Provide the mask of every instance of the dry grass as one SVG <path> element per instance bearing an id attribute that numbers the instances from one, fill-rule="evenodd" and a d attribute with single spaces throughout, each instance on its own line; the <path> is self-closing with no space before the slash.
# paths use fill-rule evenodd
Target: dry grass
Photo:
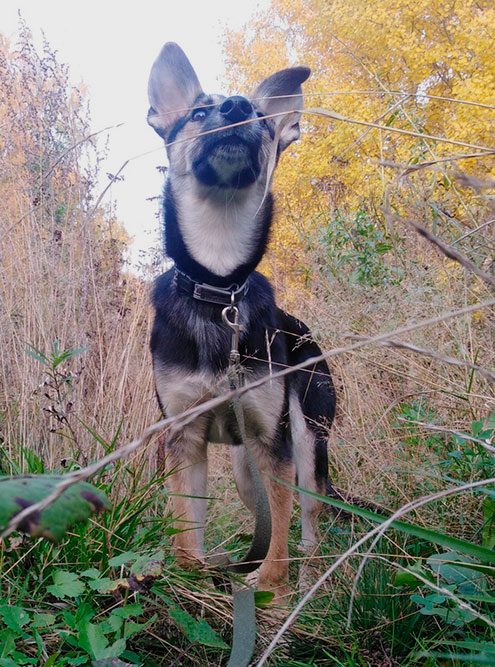
<path id="1" fill-rule="evenodd" d="M 49 51 L 38 57 L 25 33 L 14 56 L 0 43 L 0 77 L 4 85 L 0 94 L 0 198 L 1 273 L 0 280 L 0 443 L 6 456 L 22 463 L 22 447 L 36 453 L 47 471 L 58 467 L 61 459 L 74 457 L 80 464 L 102 455 L 104 449 L 87 427 L 95 431 L 102 442 L 119 445 L 137 437 L 157 416 L 148 346 L 152 314 L 149 302 L 149 282 L 124 273 L 125 232 L 94 196 L 99 155 L 90 135 L 84 99 L 68 85 L 67 74 Z M 305 254 L 288 258 L 285 268 L 278 259 L 270 268 L 282 303 L 306 322 L 324 350 L 348 345 L 350 334 L 368 337 L 484 300 L 492 293 L 482 276 L 494 274 L 495 213 L 491 197 L 493 183 L 454 173 L 449 162 L 433 162 L 389 174 L 390 187 L 383 207 L 362 203 L 373 229 L 385 234 L 392 247 L 386 254 L 371 258 L 379 280 L 352 280 L 355 260 L 343 262 L 337 247 L 315 233 Z M 456 367 L 409 350 L 368 345 L 332 358 L 331 367 L 338 394 L 338 413 L 330 435 L 330 460 L 333 482 L 354 494 L 394 509 L 423 494 L 445 488 L 447 481 L 436 474 L 435 463 L 445 456 L 447 435 L 432 439 L 430 431 L 417 426 L 412 434 L 397 416 L 413 404 L 422 406 L 424 419 L 461 431 L 495 411 L 494 382 L 466 367 Z M 414 345 L 493 370 L 495 363 L 494 310 L 452 318 L 402 337 Z M 207 536 L 210 546 L 252 530 L 250 521 L 234 491 L 227 448 L 214 447 L 210 469 L 210 494 L 213 498 Z M 466 492 L 413 518 L 470 539 L 479 523 L 479 499 Z M 61 349 L 87 349 L 60 366 L 61 376 L 73 378 L 61 398 L 46 381 L 46 369 L 26 351 L 29 344 L 49 355 L 57 339 Z M 481 268 L 480 277 L 443 254 L 406 222 L 416 220 Z M 335 604 L 355 573 L 347 563 L 340 574 L 346 586 L 327 585 Z M 327 205 L 322 189 L 320 216 L 329 224 L 341 213 Z M 308 289 L 294 291 L 291 271 L 308 275 Z M 444 212 L 438 218 L 432 215 L 431 201 L 441 202 Z M 401 270 L 401 280 L 384 279 L 394 269 Z M 316 571 L 324 567 L 328 554 L 314 561 Z M 456 187 L 443 188 L 445 174 Z M 308 628 L 308 637 L 316 637 L 317 626 Z M 351 523 L 349 539 L 358 538 Z M 152 471 L 155 456 L 148 456 L 148 465 Z"/>
<path id="2" fill-rule="evenodd" d="M 67 73 L 47 48 L 41 56 L 34 51 L 26 31 L 16 52 L 9 55 L 6 46 L 0 47 L 0 73 L 2 81 L 0 145 L 3 158 L 0 164 L 0 194 L 3 204 L 0 213 L 1 259 L 0 438 L 8 455 L 16 459 L 21 444 L 39 454 L 48 470 L 56 467 L 62 457 L 74 456 L 84 462 L 102 450 L 84 424 L 95 430 L 104 441 L 111 442 L 121 425 L 119 441 L 129 439 L 157 417 L 148 347 L 151 317 L 148 283 L 122 272 L 126 235 L 107 209 L 95 208 L 94 197 L 98 162 L 101 156 L 92 141 L 83 140 L 89 133 L 87 110 L 82 95 L 68 84 Z M 86 348 L 86 352 L 68 359 L 62 370 L 74 377 L 64 399 L 60 401 L 46 383 L 46 369 L 26 351 L 30 344 L 49 356 L 57 339 L 61 350 Z"/>
<path id="3" fill-rule="evenodd" d="M 396 420 L 402 406 L 419 402 L 433 412 L 435 422 L 468 431 L 472 420 L 486 418 L 495 408 L 494 382 L 467 368 L 458 368 L 407 350 L 372 346 L 331 359 L 331 368 L 338 390 L 338 413 L 330 438 L 331 463 L 336 481 L 353 492 L 395 506 L 418 495 L 418 476 L 431 474 L 431 467 L 440 453 L 431 451 L 427 430 L 419 434 L 416 448 L 405 451 L 398 446 L 404 441 L 404 428 Z M 494 216 L 489 193 L 464 188 L 463 197 L 467 205 L 463 224 L 482 227 L 454 246 L 488 273 L 486 282 L 472 274 L 468 261 L 465 267 L 447 257 L 397 216 L 393 219 L 390 238 L 393 249 L 378 260 L 380 267 L 400 267 L 402 274 L 401 282 L 386 281 L 372 285 L 350 279 L 355 263 L 339 264 L 335 249 L 326 247 L 323 238 L 317 238 L 306 255 L 295 260 L 296 265 L 310 267 L 310 288 L 295 299 L 293 292 L 286 294 L 286 302 L 309 326 L 324 349 L 339 347 L 349 342 L 349 334 L 369 337 L 485 299 L 491 294 L 489 282 L 493 275 L 494 228 L 488 221 Z M 449 356 L 493 370 L 495 364 L 494 313 L 491 309 L 481 313 L 461 316 L 415 332 L 399 339 L 444 356 Z M 432 178 L 412 172 L 390 189 L 389 196 L 410 218 L 431 226 Z M 461 234 L 445 219 L 438 224 L 437 233 L 446 245 L 454 243 Z M 378 230 L 388 231 L 385 210 L 369 210 L 369 219 Z M 321 211 L 329 219 L 333 213 Z"/>
<path id="4" fill-rule="evenodd" d="M 50 470 L 62 457 L 75 456 L 85 462 L 101 450 L 84 423 L 110 443 L 120 428 L 119 442 L 130 440 L 157 417 L 148 352 L 151 312 L 148 296 L 149 283 L 122 273 L 125 234 L 109 212 L 95 206 L 93 191 L 97 176 L 90 157 L 96 150 L 92 142 L 83 140 L 89 133 L 83 98 L 68 85 L 67 74 L 48 51 L 38 57 L 25 34 L 18 54 L 2 60 L 2 77 L 8 84 L 1 102 L 3 118 L 0 140 L 7 158 L 0 165 L 3 206 L 0 216 L 2 240 L 2 346 L 0 350 L 1 404 L 1 431 L 6 451 L 13 456 L 20 443 L 38 453 Z M 471 418 L 487 416 L 494 408 L 493 384 L 467 369 L 455 368 L 405 350 L 369 347 L 335 358 L 331 364 L 339 395 L 339 409 L 331 437 L 331 465 L 336 482 L 358 494 L 388 504 L 402 503 L 416 493 L 416 475 L 405 472 L 402 458 L 396 456 L 403 435 L 395 414 L 401 405 L 420 401 L 451 427 L 465 428 Z M 487 290 L 480 280 L 447 259 L 397 218 L 386 220 L 385 211 L 371 207 L 367 214 L 375 227 L 389 233 L 393 250 L 377 262 L 402 270 L 402 281 L 370 285 L 350 280 L 350 268 L 342 265 L 333 272 L 327 268 L 338 264 L 332 250 L 316 238 L 308 254 L 295 260 L 310 276 L 309 290 L 285 295 L 286 304 L 307 322 L 325 350 L 345 344 L 349 333 L 370 336 L 482 299 Z M 445 216 L 440 231 L 446 242 L 456 241 L 486 273 L 493 270 L 490 255 L 495 229 L 489 222 L 494 213 L 485 189 L 491 185 L 463 177 L 447 203 L 465 211 L 463 238 Z M 463 316 L 417 332 L 407 339 L 416 345 L 489 367 L 493 366 L 493 314 Z M 427 222 L 431 217 L 430 201 L 438 195 L 437 170 L 451 167 L 433 162 L 406 171 L 396 180 L 394 171 L 387 200 L 410 218 Z M 67 370 L 74 378 L 66 400 L 54 405 L 52 392 L 44 385 L 44 368 L 26 352 L 28 343 L 49 354 L 56 339 L 63 348 L 87 348 L 87 352 L 67 360 Z M 419 470 L 431 455 L 426 434 L 423 446 L 421 434 L 408 468 Z M 279 262 L 271 268 L 283 303 L 285 274 Z M 332 212 L 322 208 L 321 213 L 330 220 Z M 289 271 L 294 270 L 294 258 L 289 258 Z"/>

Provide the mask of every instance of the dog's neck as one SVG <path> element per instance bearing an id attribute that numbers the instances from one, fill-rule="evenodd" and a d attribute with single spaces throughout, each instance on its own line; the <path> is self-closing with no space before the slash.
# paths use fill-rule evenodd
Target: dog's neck
<path id="1" fill-rule="evenodd" d="M 165 238 L 167 255 L 175 261 L 177 268 L 195 281 L 226 288 L 233 284 L 242 285 L 261 260 L 267 245 L 272 215 L 272 198 L 269 192 L 265 198 L 259 183 L 238 192 L 219 191 L 215 193 L 192 184 L 185 185 L 180 178 L 176 180 L 171 176 L 167 178 L 164 195 Z"/>

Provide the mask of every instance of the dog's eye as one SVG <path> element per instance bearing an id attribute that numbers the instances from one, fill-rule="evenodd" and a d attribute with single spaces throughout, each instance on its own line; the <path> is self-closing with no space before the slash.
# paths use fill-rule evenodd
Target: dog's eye
<path id="1" fill-rule="evenodd" d="M 257 116 L 259 120 L 261 123 L 266 124 L 265 115 L 259 111 L 257 111 Z"/>
<path id="2" fill-rule="evenodd" d="M 193 111 L 191 117 L 192 122 L 193 121 L 198 121 L 202 120 L 207 117 L 206 116 L 206 112 L 203 108 L 199 108 L 194 110 Z"/>

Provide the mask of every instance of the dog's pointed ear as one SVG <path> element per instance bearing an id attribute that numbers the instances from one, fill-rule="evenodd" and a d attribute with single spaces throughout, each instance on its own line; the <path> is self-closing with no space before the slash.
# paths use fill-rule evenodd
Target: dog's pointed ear
<path id="1" fill-rule="evenodd" d="M 180 47 L 171 41 L 164 45 L 152 67 L 149 79 L 148 88 L 150 107 L 147 119 L 149 124 L 164 138 L 179 118 L 185 114 L 202 92 L 201 86 L 192 65 Z"/>
<path id="2" fill-rule="evenodd" d="M 268 115 L 283 112 L 297 112 L 303 108 L 302 84 L 307 80 L 311 72 L 310 68 L 303 66 L 298 66 L 279 71 L 262 81 L 253 93 L 252 98 L 257 107 L 263 114 Z M 293 113 L 293 119 L 284 128 L 280 137 L 280 147 L 283 151 L 288 145 L 299 138 L 300 134 L 299 121 L 301 113 Z M 271 120 L 277 126 L 285 116 L 280 115 Z"/>

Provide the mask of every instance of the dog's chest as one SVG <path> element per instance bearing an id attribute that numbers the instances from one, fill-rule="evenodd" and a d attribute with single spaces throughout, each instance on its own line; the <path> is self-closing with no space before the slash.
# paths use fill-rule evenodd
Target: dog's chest
<path id="1" fill-rule="evenodd" d="M 191 191 L 184 189 L 178 196 L 180 214 L 178 220 L 181 233 L 188 251 L 197 262 L 219 276 L 226 276 L 248 260 L 251 255 L 259 233 L 256 222 L 256 214 L 260 204 L 257 199 L 250 199 L 240 202 L 233 201 L 228 204 L 199 198 Z"/>
<path id="2" fill-rule="evenodd" d="M 190 408 L 227 393 L 231 388 L 226 374 L 215 375 L 203 372 L 194 372 L 184 373 L 177 369 L 169 369 L 157 366 L 155 370 L 156 387 L 162 406 L 168 416 L 175 416 Z M 270 380 L 243 395 L 240 399 L 247 437 L 251 439 L 272 441 L 282 419 L 285 401 L 285 386 L 283 380 Z M 230 402 L 226 401 L 206 413 L 203 417 L 198 419 L 194 430 L 200 430 L 207 441 L 238 445 L 241 439 L 235 415 Z M 249 376 L 248 381 L 256 380 L 254 376 Z"/>

